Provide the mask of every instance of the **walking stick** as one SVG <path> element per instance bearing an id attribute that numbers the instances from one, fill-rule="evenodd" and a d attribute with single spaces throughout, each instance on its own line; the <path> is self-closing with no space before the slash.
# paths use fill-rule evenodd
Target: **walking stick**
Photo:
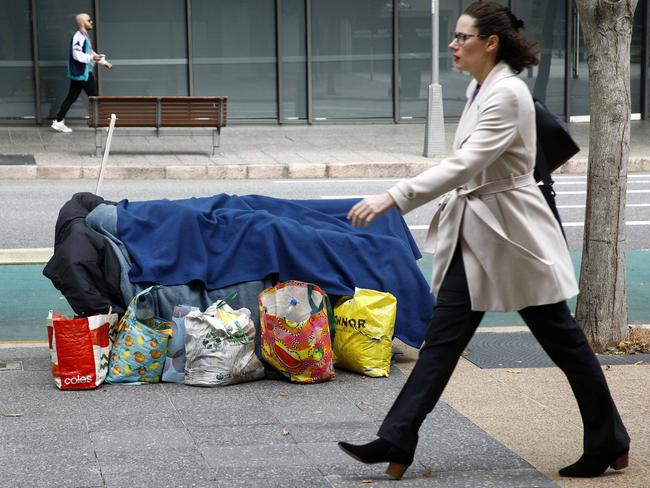
<path id="1" fill-rule="evenodd" d="M 101 190 L 107 161 L 109 155 L 113 132 L 117 118 L 115 114 L 112 113 L 104 152 L 101 164 L 97 183 L 95 193 L 97 195 L 99 195 Z"/>

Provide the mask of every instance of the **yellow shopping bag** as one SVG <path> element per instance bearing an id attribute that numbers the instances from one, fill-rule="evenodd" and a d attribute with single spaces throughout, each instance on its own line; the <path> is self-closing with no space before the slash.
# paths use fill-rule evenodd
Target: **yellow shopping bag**
<path id="1" fill-rule="evenodd" d="M 391 294 L 368 289 L 355 288 L 355 293 L 353 297 L 343 297 L 336 305 L 334 309 L 335 325 L 334 345 L 333 346 L 336 366 L 372 377 L 384 377 L 389 375 L 392 349 L 392 339 L 394 330 L 397 307 L 397 299 Z"/>

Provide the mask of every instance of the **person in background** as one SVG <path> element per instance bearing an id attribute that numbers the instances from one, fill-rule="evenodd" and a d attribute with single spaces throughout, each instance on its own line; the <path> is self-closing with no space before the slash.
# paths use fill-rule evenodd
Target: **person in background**
<path id="1" fill-rule="evenodd" d="M 537 55 L 520 33 L 525 25 L 507 7 L 494 2 L 475 2 L 468 6 L 458 20 L 450 45 L 455 67 L 474 76 L 466 92 L 468 100 L 457 129 L 453 155 L 415 177 L 396 184 L 386 192 L 361 200 L 347 214 L 353 226 L 366 226 L 376 217 L 396 206 L 403 214 L 445 194 L 432 219 L 424 250 L 435 253 L 432 287 L 437 299 L 426 337 L 413 370 L 378 431 L 378 439 L 362 446 L 339 442 L 340 449 L 363 463 L 389 463 L 387 474 L 399 480 L 413 460 L 420 426 L 436 404 L 468 342 L 487 311 L 518 311 L 539 343 L 567 377 L 578 404 L 584 427 L 583 454 L 577 462 L 558 471 L 562 477 L 596 477 L 608 470 L 627 467 L 630 439 L 612 398 L 601 367 L 584 334 L 570 312 L 566 300 L 579 292 L 569 251 L 560 227 L 533 178 L 536 148 L 535 108 L 528 86 L 516 74 L 538 63 Z"/>
<path id="2" fill-rule="evenodd" d="M 95 63 L 103 64 L 107 69 L 112 69 L 112 64 L 106 60 L 105 55 L 98 54 L 93 50 L 89 34 L 93 27 L 93 22 L 88 14 L 80 13 L 75 18 L 79 30 L 73 36 L 71 42 L 67 72 L 67 76 L 70 80 L 69 91 L 58 112 L 55 120 L 51 123 L 51 128 L 59 132 L 68 133 L 73 132 L 64 122 L 64 118 L 70 107 L 77 99 L 83 89 L 89 97 L 98 95 L 97 84 L 93 72 Z"/>

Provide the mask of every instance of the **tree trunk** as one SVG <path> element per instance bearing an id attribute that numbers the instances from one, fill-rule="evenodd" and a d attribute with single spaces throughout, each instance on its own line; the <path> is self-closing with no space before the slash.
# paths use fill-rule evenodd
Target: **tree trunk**
<path id="1" fill-rule="evenodd" d="M 625 265 L 625 212 L 630 133 L 630 46 L 634 13 L 638 0 L 577 0 L 588 59 L 591 116 L 585 229 L 576 318 L 581 324 L 594 350 L 601 351 L 623 339 L 627 331 L 627 311 Z"/>

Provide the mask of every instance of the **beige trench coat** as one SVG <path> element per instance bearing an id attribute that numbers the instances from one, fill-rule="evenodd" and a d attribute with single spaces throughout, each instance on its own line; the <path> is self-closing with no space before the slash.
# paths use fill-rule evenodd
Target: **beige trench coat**
<path id="1" fill-rule="evenodd" d="M 527 86 L 506 63 L 500 62 L 490 71 L 473 103 L 470 98 L 476 87 L 476 80 L 471 82 L 467 91 L 468 101 L 458 126 L 453 147 L 454 155 L 432 168 L 411 179 L 401 181 L 388 190 L 403 214 L 446 193 L 433 216 L 423 251 L 435 254 L 431 289 L 437 294 L 451 261 L 456 245 L 460 242 L 473 310 L 482 311 L 514 311 L 530 306 L 559 302 L 576 295 L 578 290 L 571 258 L 560 228 L 532 176 L 536 149 L 536 134 L 534 104 Z"/>

